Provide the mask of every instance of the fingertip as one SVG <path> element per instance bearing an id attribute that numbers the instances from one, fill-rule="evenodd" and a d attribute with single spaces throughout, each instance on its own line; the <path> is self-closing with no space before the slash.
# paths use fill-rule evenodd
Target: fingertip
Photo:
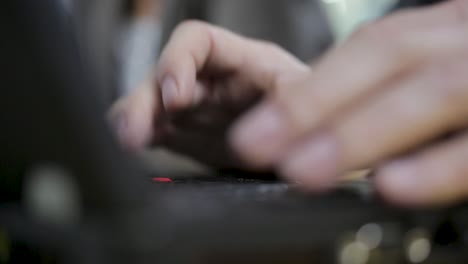
<path id="1" fill-rule="evenodd" d="M 195 104 L 195 84 L 196 80 L 195 76 L 184 77 L 184 73 L 181 69 L 179 73 L 180 77 L 176 77 L 177 75 L 168 73 L 164 75 L 160 78 L 159 84 L 161 91 L 161 98 L 163 106 L 166 112 L 171 112 L 184 109 L 191 106 Z"/>
<path id="2" fill-rule="evenodd" d="M 167 76 L 163 78 L 163 79 L 160 86 L 161 88 L 161 96 L 163 105 L 166 111 L 169 111 L 173 109 L 177 106 L 177 103 L 179 95 L 177 84 L 173 77 L 169 76 Z"/>
<path id="3" fill-rule="evenodd" d="M 280 175 L 286 180 L 292 183 L 297 183 L 300 189 L 309 192 L 320 193 L 328 191 L 332 189 L 336 186 L 337 182 L 336 178 L 332 177 L 325 176 L 324 174 L 316 173 L 312 168 L 306 167 L 299 167 L 294 165 L 284 164 L 280 165 L 278 170 Z"/>
<path id="4" fill-rule="evenodd" d="M 301 190 L 308 192 L 320 193 L 328 191 L 332 189 L 336 184 L 336 179 L 329 177 L 322 177 L 325 175 L 316 174 L 312 172 L 311 168 L 305 167 L 299 167 L 293 164 L 281 164 L 278 170 L 280 175 L 289 182 L 297 184 L 296 186 Z"/>
<path id="5" fill-rule="evenodd" d="M 146 97 L 142 91 L 138 91 L 133 94 L 119 100 L 111 109 L 108 116 L 111 126 L 117 139 L 121 146 L 130 151 L 137 152 L 143 149 L 151 139 L 153 132 L 154 108 L 152 99 Z"/>
<path id="6" fill-rule="evenodd" d="M 390 203 L 402 206 L 408 206 L 412 207 L 417 206 L 422 206 L 428 203 L 427 196 L 421 182 L 423 179 L 415 166 L 408 161 L 399 161 L 397 162 L 393 162 L 378 169 L 375 176 L 372 180 L 375 187 L 384 200 Z"/>
<path id="7" fill-rule="evenodd" d="M 128 116 L 127 112 L 129 107 L 128 105 L 127 98 L 123 98 L 113 105 L 111 109 L 108 114 L 108 120 L 116 138 L 121 145 L 126 148 L 133 149 L 137 147 L 134 141 L 131 129 L 129 125 Z"/>
<path id="8" fill-rule="evenodd" d="M 238 155 L 247 163 L 256 168 L 264 168 L 272 165 L 278 157 L 283 149 L 285 143 L 283 139 L 286 125 L 284 119 L 275 106 L 267 102 L 263 102 L 238 120 L 231 128 L 229 132 L 229 141 L 231 146 Z"/>

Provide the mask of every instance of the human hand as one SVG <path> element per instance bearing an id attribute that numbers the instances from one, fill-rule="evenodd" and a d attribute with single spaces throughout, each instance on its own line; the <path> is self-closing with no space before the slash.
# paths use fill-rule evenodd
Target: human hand
<path id="1" fill-rule="evenodd" d="M 123 145 L 132 150 L 138 151 L 153 143 L 164 146 L 218 168 L 235 168 L 242 166 L 231 154 L 225 140 L 225 132 L 235 118 L 264 94 L 281 87 L 287 87 L 290 81 L 308 75 L 310 68 L 274 44 L 261 41 L 248 39 L 203 22 L 191 21 L 182 24 L 176 29 L 162 54 L 155 73 L 143 85 L 128 96 L 120 100 L 113 106 L 110 116 L 116 127 L 119 138 Z"/>
<path id="2" fill-rule="evenodd" d="M 257 167 L 275 167 L 288 179 L 302 182 L 305 187 L 312 190 L 326 190 L 337 182 L 337 176 L 346 171 L 369 166 L 377 166 L 374 183 L 383 196 L 393 202 L 409 205 L 443 204 L 466 198 L 468 194 L 468 132 L 465 128 L 468 124 L 468 1 L 454 0 L 432 7 L 403 11 L 370 25 L 365 26 L 347 41 L 324 56 L 307 77 L 292 84 L 289 89 L 278 89 L 238 122 L 231 134 L 232 144 L 244 160 Z M 440 140 L 447 132 L 454 135 Z"/>

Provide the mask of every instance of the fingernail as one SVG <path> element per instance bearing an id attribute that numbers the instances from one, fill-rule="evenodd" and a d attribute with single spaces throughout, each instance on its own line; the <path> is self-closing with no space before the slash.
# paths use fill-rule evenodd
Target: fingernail
<path id="1" fill-rule="evenodd" d="M 278 109 L 272 104 L 264 104 L 249 114 L 232 128 L 230 139 L 233 146 L 241 155 L 245 155 L 254 162 L 265 162 L 271 152 L 275 152 L 278 146 L 284 139 L 286 135 L 286 122 Z"/>
<path id="2" fill-rule="evenodd" d="M 417 205 L 415 206 L 423 205 L 427 200 L 427 188 L 424 188 L 425 183 L 421 181 L 425 175 L 420 175 L 419 170 L 413 163 L 411 160 L 402 160 L 394 161 L 385 165 L 377 171 L 376 176 L 373 181 L 377 189 L 384 199 L 396 204 L 409 205 Z"/>
<path id="3" fill-rule="evenodd" d="M 174 103 L 178 94 L 178 90 L 176 82 L 173 78 L 168 76 L 169 77 L 164 77 L 161 87 L 162 100 L 165 110 L 170 110 L 173 106 L 174 108 Z"/>
<path id="4" fill-rule="evenodd" d="M 420 184 L 420 180 L 418 176 L 415 168 L 412 163 L 406 160 L 401 160 L 397 161 L 393 161 L 379 170 L 377 177 L 379 177 L 379 180 L 383 188 L 390 188 L 399 192 L 413 191 L 417 190 Z"/>
<path id="5" fill-rule="evenodd" d="M 286 177 L 293 181 L 299 181 L 306 185 L 310 189 L 318 190 L 332 186 L 335 182 L 338 174 L 338 153 L 336 140 L 328 134 L 324 134 L 315 137 L 303 143 L 290 153 L 280 167 L 281 173 Z"/>

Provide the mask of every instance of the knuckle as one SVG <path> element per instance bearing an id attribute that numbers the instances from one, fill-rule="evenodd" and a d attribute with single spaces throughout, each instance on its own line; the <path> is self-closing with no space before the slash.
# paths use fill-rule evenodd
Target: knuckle
<path id="1" fill-rule="evenodd" d="M 353 37 L 360 42 L 367 43 L 374 49 L 380 50 L 384 54 L 396 60 L 403 60 L 407 58 L 411 55 L 413 50 L 411 45 L 408 45 L 408 36 L 410 35 L 405 28 L 401 26 L 399 16 L 408 15 L 406 14 L 399 14 L 376 21 L 365 24 L 356 31 Z"/>
<path id="2" fill-rule="evenodd" d="M 173 55 L 174 48 L 180 46 L 180 44 L 184 44 L 186 42 L 181 42 L 181 38 L 182 39 L 192 38 L 190 37 L 195 34 L 197 35 L 204 32 L 204 31 L 208 32 L 209 28 L 209 24 L 201 21 L 195 20 L 186 20 L 177 25 L 175 29 L 171 33 L 168 43 L 166 43 L 162 53 L 158 65 L 167 64 L 174 54 Z"/>
<path id="3" fill-rule="evenodd" d="M 208 24 L 202 21 L 191 19 L 190 20 L 186 20 L 180 23 L 176 28 L 174 32 L 188 32 L 197 31 L 208 27 Z"/>
<path id="4" fill-rule="evenodd" d="M 199 20 L 193 19 L 187 19 L 189 20 L 182 21 L 177 27 L 177 29 L 188 29 L 199 28 L 207 25 L 203 22 Z"/>
<path id="5" fill-rule="evenodd" d="M 266 47 L 268 49 L 275 53 L 281 53 L 283 52 L 283 48 L 278 44 L 273 42 L 267 42 Z"/>
<path id="6" fill-rule="evenodd" d="M 268 89 L 274 92 L 281 89 L 288 82 L 290 78 L 288 78 L 291 72 L 299 72 L 295 69 L 296 68 L 292 69 L 295 64 L 291 62 L 287 52 L 278 44 L 273 42 L 265 41 L 261 41 L 256 40 L 254 43 L 254 48 L 260 52 L 258 53 L 267 54 L 267 56 L 259 56 L 255 58 L 256 64 L 261 66 L 258 67 L 264 75 L 262 79 L 268 80 L 267 84 Z M 272 63 L 271 58 L 275 58 L 275 63 Z"/>

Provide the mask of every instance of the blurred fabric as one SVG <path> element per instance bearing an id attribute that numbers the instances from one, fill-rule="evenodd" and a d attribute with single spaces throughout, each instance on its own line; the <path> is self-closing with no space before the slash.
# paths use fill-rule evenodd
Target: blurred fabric
<path id="1" fill-rule="evenodd" d="M 235 1 L 227 0 L 177 0 L 168 2 L 163 38 L 163 42 L 167 41 L 170 34 L 177 24 L 186 19 L 201 19 L 229 29 L 245 36 L 267 40 L 277 43 L 303 60 L 313 59 L 323 52 L 332 42 L 332 37 L 327 20 L 320 8 L 319 2 L 314 0 L 239 0 Z"/>

